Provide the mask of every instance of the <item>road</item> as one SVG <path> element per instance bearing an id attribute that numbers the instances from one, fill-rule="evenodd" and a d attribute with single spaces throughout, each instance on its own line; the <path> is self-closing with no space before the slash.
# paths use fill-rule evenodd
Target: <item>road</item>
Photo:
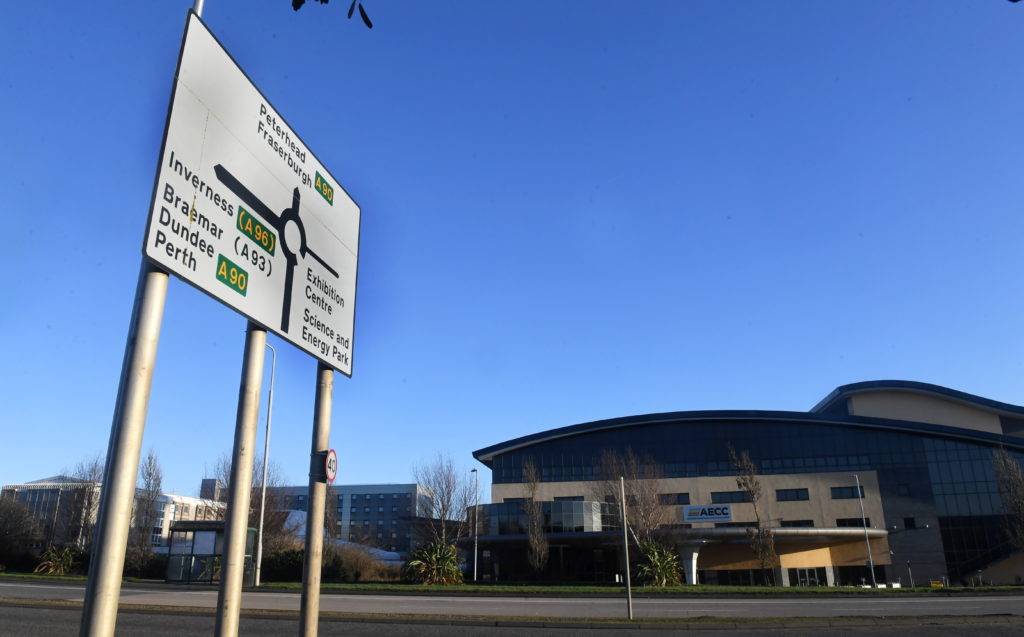
<path id="1" fill-rule="evenodd" d="M 906 623 L 904 619 L 897 625 L 867 622 L 831 626 L 824 621 L 794 626 L 751 626 L 719 624 L 705 628 L 691 625 L 686 627 L 685 635 L 699 637 L 784 637 L 812 637 L 825 633 L 840 633 L 845 637 L 1009 637 L 1021 634 L 1022 624 L 990 622 L 982 618 L 972 622 L 943 625 Z M 379 637 L 385 632 L 390 637 L 602 637 L 655 637 L 681 634 L 678 629 L 646 626 L 642 629 L 603 627 L 599 630 L 575 627 L 527 626 L 466 626 L 462 625 L 357 623 L 348 621 L 320 620 L 319 637 Z M 23 637 L 77 637 L 81 613 L 80 609 L 24 608 L 0 604 L 0 635 Z M 214 633 L 213 615 L 189 615 L 127 612 L 121 611 L 118 617 L 116 636 L 177 637 L 184 635 L 209 635 Z M 240 634 L 249 637 L 274 637 L 298 633 L 298 618 L 255 618 L 243 616 L 240 621 Z"/>
<path id="2" fill-rule="evenodd" d="M 707 597 L 685 598 L 634 598 L 634 615 L 638 618 L 692 618 L 696 617 L 749 618 L 753 617 L 780 618 L 878 617 L 1024 615 L 1024 600 L 1021 596 L 978 595 L 946 596 L 933 595 L 880 597 L 861 595 L 848 597 L 828 596 L 814 597 L 792 596 L 768 598 Z M 625 599 L 595 598 L 556 598 L 377 595 L 323 594 L 321 598 L 321 611 L 360 614 L 545 618 L 622 618 L 625 614 Z M 133 605 L 215 608 L 217 596 L 216 589 L 187 589 L 170 585 L 127 585 L 122 588 L 121 603 Z M 84 597 L 84 583 L 45 583 L 5 579 L 0 582 L 0 598 L 15 599 L 81 601 Z M 242 609 L 299 610 L 299 593 L 261 591 L 243 593 Z"/>

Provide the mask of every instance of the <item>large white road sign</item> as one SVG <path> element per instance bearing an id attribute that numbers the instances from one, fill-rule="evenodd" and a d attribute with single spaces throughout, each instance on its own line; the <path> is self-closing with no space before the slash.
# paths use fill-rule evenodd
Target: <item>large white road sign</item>
<path id="1" fill-rule="evenodd" d="M 179 62 L 144 245 L 144 256 L 343 373 L 351 376 L 360 209 L 237 65 L 196 15 L 190 12 Z"/>

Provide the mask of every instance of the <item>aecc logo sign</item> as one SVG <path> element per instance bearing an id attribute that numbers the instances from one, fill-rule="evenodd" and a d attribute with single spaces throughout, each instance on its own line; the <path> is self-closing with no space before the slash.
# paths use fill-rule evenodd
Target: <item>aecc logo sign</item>
<path id="1" fill-rule="evenodd" d="M 683 515 L 685 522 L 707 522 L 732 521 L 731 505 L 725 505 L 705 506 L 695 505 L 684 507 Z"/>

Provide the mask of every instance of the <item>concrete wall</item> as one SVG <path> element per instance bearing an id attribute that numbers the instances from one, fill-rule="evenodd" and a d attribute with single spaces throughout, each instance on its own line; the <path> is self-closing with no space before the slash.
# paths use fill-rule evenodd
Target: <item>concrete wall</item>
<path id="1" fill-rule="evenodd" d="M 1001 423 L 998 415 L 990 411 L 941 397 L 901 391 L 886 390 L 862 392 L 852 395 L 849 400 L 850 415 L 913 421 L 941 425 L 958 427 L 999 434 L 1003 433 Z"/>
<path id="2" fill-rule="evenodd" d="M 776 474 L 758 476 L 762 487 L 761 516 L 771 526 L 780 526 L 783 520 L 811 520 L 816 527 L 834 527 L 839 518 L 861 518 L 858 499 L 831 499 L 831 487 L 853 487 L 855 482 L 848 472 L 829 472 L 824 473 Z M 735 476 L 706 477 L 657 479 L 657 493 L 689 493 L 691 505 L 711 504 L 711 492 L 738 491 Z M 601 482 L 555 482 L 541 483 L 538 488 L 538 499 L 546 501 L 557 497 L 582 496 L 587 499 L 602 501 Z M 863 503 L 872 528 L 885 528 L 885 517 L 879 492 L 877 476 L 874 471 L 865 471 L 858 474 L 865 493 Z M 492 502 L 501 502 L 506 498 L 525 498 L 526 489 L 524 484 L 494 484 L 492 488 Z M 809 500 L 776 502 L 776 489 L 808 488 Z M 734 503 L 733 507 L 733 520 L 737 522 L 753 522 L 755 518 L 752 503 Z M 671 506 L 670 511 L 670 523 L 682 523 L 682 506 Z M 694 524 L 694 528 L 714 528 L 714 523 Z"/>

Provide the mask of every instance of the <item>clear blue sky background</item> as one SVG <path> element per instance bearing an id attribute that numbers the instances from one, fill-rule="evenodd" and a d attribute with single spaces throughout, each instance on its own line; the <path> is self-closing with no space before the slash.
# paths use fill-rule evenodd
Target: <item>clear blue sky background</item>
<path id="1" fill-rule="evenodd" d="M 343 483 L 411 481 L 413 466 L 445 452 L 468 472 L 475 449 L 548 428 L 638 413 L 699 409 L 808 409 L 837 385 L 871 379 L 906 379 L 936 383 L 1002 401 L 1024 405 L 1021 280 L 1024 123 L 1024 7 L 1001 0 L 699 1 L 600 2 L 363 0 L 376 28 L 345 18 L 348 1 L 291 10 L 289 1 L 208 0 L 203 19 L 363 209 L 353 379 L 336 376 L 332 432 Z M 106 449 L 153 179 L 188 0 L 100 5 L 72 2 L 8 3 L 0 36 L 0 171 L 5 267 L 0 271 L 2 346 L 2 484 L 46 477 Z M 178 280 L 171 280 L 144 444 L 159 453 L 168 489 L 187 494 L 231 445 L 246 320 Z M 272 455 L 289 483 L 306 482 L 316 364 L 272 335 L 278 351 Z"/>

